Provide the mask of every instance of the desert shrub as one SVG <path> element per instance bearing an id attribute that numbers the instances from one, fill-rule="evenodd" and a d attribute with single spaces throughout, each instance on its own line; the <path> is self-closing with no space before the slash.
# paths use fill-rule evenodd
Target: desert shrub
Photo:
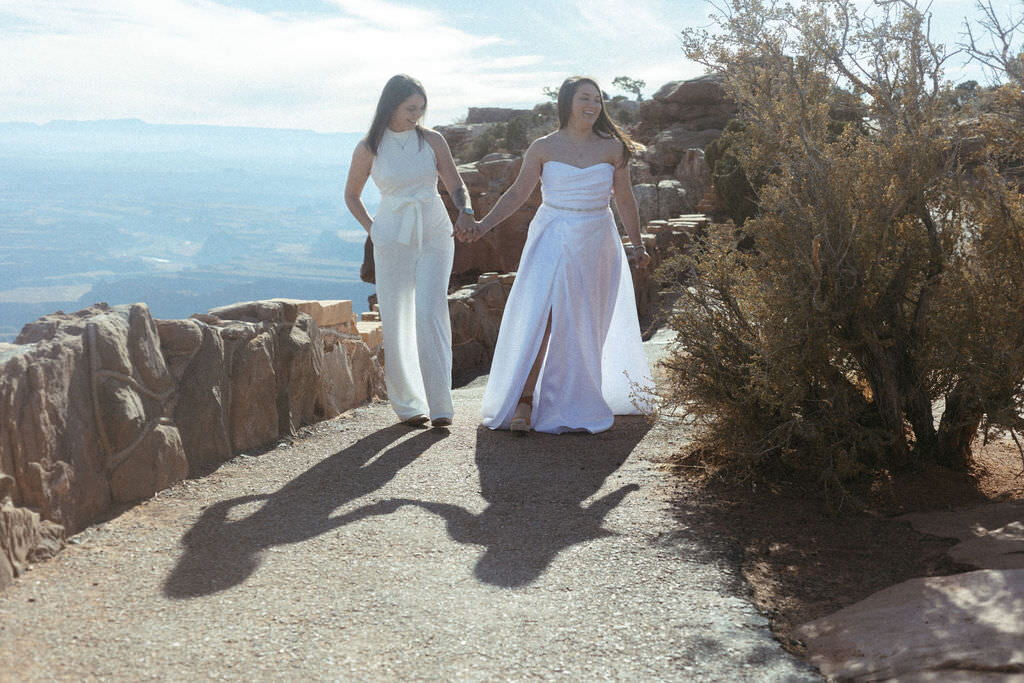
<path id="1" fill-rule="evenodd" d="M 705 148 L 705 160 L 711 172 L 712 185 L 724 204 L 726 213 L 738 227 L 742 227 L 746 220 L 756 214 L 757 205 L 757 193 L 747 177 L 734 149 L 738 145 L 743 144 L 742 123 L 737 119 L 733 119 L 726 126 L 721 137 L 713 141 Z"/>
<path id="2" fill-rule="evenodd" d="M 532 114 L 519 114 L 508 121 L 506 125 L 505 138 L 505 146 L 508 151 L 514 153 L 522 153 L 528 146 L 532 140 L 528 138 L 528 132 L 532 118 Z"/>
<path id="3" fill-rule="evenodd" d="M 467 142 L 458 152 L 457 156 L 465 163 L 479 160 L 488 154 L 499 151 L 506 151 L 506 136 L 508 127 L 506 123 L 493 123 L 488 125 L 487 129 Z"/>
<path id="4" fill-rule="evenodd" d="M 725 87 L 741 108 L 728 150 L 756 193 L 757 212 L 746 220 L 745 229 L 756 236 L 756 251 L 739 251 L 732 231 L 710 232 L 692 253 L 675 260 L 664 277 L 687 273 L 670 324 L 679 335 L 668 366 L 671 383 L 668 398 L 691 416 L 702 449 L 744 466 L 772 463 L 815 473 L 832 487 L 867 469 L 907 467 L 928 461 L 965 469 L 979 428 L 989 432 L 1020 429 L 1024 366 L 1024 200 L 1006 171 L 1007 145 L 1020 145 L 1021 83 L 1007 83 L 1001 108 L 986 119 L 983 145 L 968 154 L 943 76 L 944 51 L 927 38 L 928 16 L 909 0 L 875 3 L 864 16 L 845 0 L 821 0 L 796 7 L 757 0 L 732 0 L 717 17 L 715 32 L 687 31 L 685 37 L 688 56 L 726 74 Z"/>

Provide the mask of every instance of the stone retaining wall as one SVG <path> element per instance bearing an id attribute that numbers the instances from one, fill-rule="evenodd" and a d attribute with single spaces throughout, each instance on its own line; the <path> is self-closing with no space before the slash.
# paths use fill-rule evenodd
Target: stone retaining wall
<path id="1" fill-rule="evenodd" d="M 15 343 L 0 346 L 0 588 L 28 562 L 62 543 L 64 531 L 77 532 L 116 506 L 142 499 L 186 477 L 204 474 L 238 453 L 264 446 L 306 424 L 325 419 L 386 394 L 379 354 L 380 323 L 356 325 L 350 302 L 307 302 L 276 300 L 235 304 L 182 320 L 154 320 L 145 304 L 111 307 L 101 303 L 73 314 L 55 313 L 25 326 Z"/>

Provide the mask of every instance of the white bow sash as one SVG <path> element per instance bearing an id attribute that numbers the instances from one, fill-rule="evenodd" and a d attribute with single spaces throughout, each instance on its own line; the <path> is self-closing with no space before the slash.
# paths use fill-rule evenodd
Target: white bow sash
<path id="1" fill-rule="evenodd" d="M 423 216 L 424 204 L 433 200 L 438 196 L 436 192 L 424 192 L 413 195 L 396 197 L 397 202 L 393 207 L 400 217 L 399 227 L 396 238 L 396 242 L 406 245 L 412 245 L 414 236 L 417 244 L 422 244 L 423 224 Z"/>

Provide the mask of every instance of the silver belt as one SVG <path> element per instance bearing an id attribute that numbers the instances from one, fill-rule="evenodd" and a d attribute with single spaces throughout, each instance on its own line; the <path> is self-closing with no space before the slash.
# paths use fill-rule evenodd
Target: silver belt
<path id="1" fill-rule="evenodd" d="M 603 212 L 609 208 L 607 205 L 595 208 L 575 208 L 558 206 L 545 201 L 542 205 L 556 210 L 583 213 L 590 213 Z"/>

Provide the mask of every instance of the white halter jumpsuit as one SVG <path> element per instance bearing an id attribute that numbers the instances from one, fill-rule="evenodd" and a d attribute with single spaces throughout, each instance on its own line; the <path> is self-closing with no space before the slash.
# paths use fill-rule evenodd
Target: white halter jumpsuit
<path id="1" fill-rule="evenodd" d="M 454 247 L 451 222 L 437 190 L 438 174 L 433 148 L 413 130 L 397 133 L 385 128 L 371 168 L 371 177 L 381 193 L 381 201 L 371 228 L 376 272 L 376 289 L 383 327 L 386 383 L 389 398 L 396 413 L 402 421 L 421 414 L 434 419 L 453 417 L 451 379 L 452 365 L 450 321 L 447 302 L 447 288 L 453 263 Z"/>

